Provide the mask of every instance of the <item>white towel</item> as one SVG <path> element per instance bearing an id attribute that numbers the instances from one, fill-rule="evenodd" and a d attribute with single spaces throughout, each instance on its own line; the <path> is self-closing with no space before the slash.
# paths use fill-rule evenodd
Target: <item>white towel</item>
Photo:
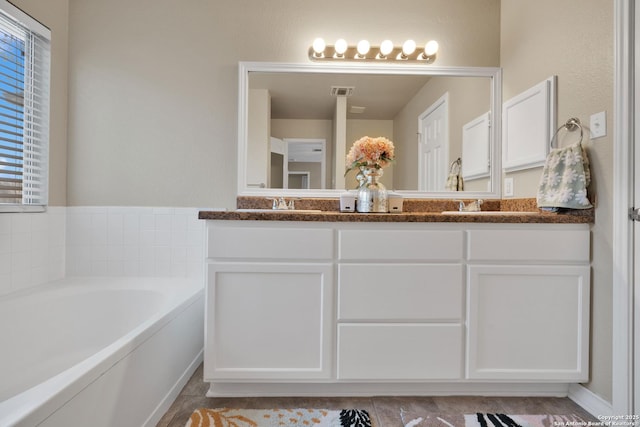
<path id="1" fill-rule="evenodd" d="M 580 142 L 567 147 L 551 150 L 546 159 L 541 178 L 537 195 L 537 203 L 539 208 L 554 210 L 561 208 L 576 209 L 587 209 L 592 207 L 587 195 L 587 188 L 590 182 L 589 160 Z"/>

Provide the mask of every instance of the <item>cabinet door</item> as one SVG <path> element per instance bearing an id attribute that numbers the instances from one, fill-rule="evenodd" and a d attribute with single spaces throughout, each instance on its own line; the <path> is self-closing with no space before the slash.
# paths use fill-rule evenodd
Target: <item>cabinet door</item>
<path id="1" fill-rule="evenodd" d="M 469 379 L 493 379 L 555 381 L 583 381 L 588 379 L 589 311 L 590 270 L 588 266 L 469 266 L 469 302 L 467 348 L 467 374 Z"/>
<path id="2" fill-rule="evenodd" d="M 256 263 L 210 263 L 208 269 L 206 304 L 205 356 L 204 373 L 205 379 L 211 380 L 222 379 L 318 379 L 329 378 L 331 374 L 332 335 L 333 268 L 331 264 Z"/>

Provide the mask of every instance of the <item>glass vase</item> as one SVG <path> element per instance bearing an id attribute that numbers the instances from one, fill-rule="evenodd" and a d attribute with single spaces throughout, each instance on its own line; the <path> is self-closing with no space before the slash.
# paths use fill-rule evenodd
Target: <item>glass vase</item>
<path id="1" fill-rule="evenodd" d="M 370 168 L 365 168 L 363 172 L 365 179 L 365 183 L 359 187 L 358 196 L 356 207 L 358 212 L 365 213 L 384 213 L 388 212 L 388 195 L 387 190 L 383 184 L 379 182 L 379 180 L 383 173 L 382 169 Z"/>

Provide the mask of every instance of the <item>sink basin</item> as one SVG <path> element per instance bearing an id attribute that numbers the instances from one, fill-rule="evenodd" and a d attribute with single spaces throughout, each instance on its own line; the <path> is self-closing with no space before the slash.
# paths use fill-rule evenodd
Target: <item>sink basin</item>
<path id="1" fill-rule="evenodd" d="M 539 212 L 523 211 L 443 211 L 442 214 L 449 215 L 508 215 L 535 215 Z"/>
<path id="2" fill-rule="evenodd" d="M 236 209 L 236 212 L 251 212 L 262 213 L 266 212 L 281 213 L 320 213 L 323 211 L 315 209 L 301 209 L 285 210 L 269 209 L 247 208 L 245 209 Z"/>

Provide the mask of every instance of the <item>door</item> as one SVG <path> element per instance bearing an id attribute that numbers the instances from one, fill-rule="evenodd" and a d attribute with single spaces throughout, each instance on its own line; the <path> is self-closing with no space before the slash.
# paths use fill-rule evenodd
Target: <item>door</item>
<path id="1" fill-rule="evenodd" d="M 448 173 L 449 153 L 448 108 L 448 93 L 446 93 L 419 116 L 419 191 L 444 191 L 447 173 Z"/>

